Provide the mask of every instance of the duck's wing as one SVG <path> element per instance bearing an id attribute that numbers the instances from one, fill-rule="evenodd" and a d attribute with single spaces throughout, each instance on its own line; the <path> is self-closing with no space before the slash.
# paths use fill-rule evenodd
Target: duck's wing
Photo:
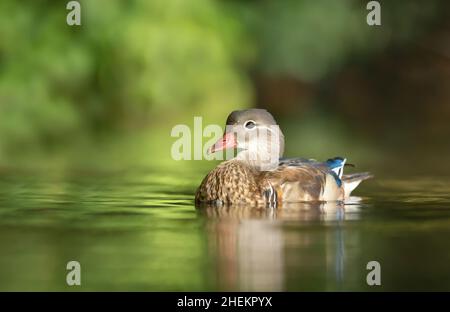
<path id="1" fill-rule="evenodd" d="M 301 201 L 309 201 L 313 200 L 324 201 L 341 200 L 349 196 L 352 191 L 364 180 L 372 177 L 371 173 L 359 173 L 348 175 L 344 175 L 344 166 L 355 166 L 346 163 L 346 159 L 342 157 L 333 157 L 324 162 L 320 162 L 314 159 L 300 158 L 284 158 L 280 159 L 279 166 L 276 170 L 267 173 L 267 177 L 276 193 L 278 200 L 290 202 Z"/>
<path id="2" fill-rule="evenodd" d="M 271 190 L 266 193 L 271 194 L 275 191 L 278 201 L 287 202 L 320 201 L 328 201 L 339 200 L 344 198 L 343 188 L 341 188 L 340 180 L 336 173 L 323 163 L 308 159 L 291 159 L 283 160 L 278 168 L 272 171 L 265 172 L 264 177 L 269 183 Z"/>

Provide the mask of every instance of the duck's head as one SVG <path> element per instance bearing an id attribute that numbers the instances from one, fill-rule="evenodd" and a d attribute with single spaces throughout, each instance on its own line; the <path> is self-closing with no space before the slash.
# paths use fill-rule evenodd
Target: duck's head
<path id="1" fill-rule="evenodd" d="M 208 152 L 212 153 L 231 148 L 237 149 L 237 154 L 235 158 L 258 170 L 273 170 L 278 166 L 279 158 L 282 157 L 284 150 L 284 136 L 272 115 L 267 111 L 263 109 L 248 109 L 246 110 L 233 111 L 228 117 L 226 123 L 226 129 L 223 137 L 210 148 Z"/>

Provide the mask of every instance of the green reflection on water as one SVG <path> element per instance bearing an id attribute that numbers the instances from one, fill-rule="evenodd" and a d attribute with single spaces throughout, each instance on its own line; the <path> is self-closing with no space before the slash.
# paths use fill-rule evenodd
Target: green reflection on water
<path id="1" fill-rule="evenodd" d="M 253 210 L 249 208 L 196 210 L 193 205 L 193 193 L 205 170 L 172 170 L 158 169 L 119 171 L 78 171 L 62 174 L 51 174 L 47 172 L 2 172 L 0 180 L 0 290 L 296 290 L 450 290 L 450 272 L 447 267 L 450 259 L 448 240 L 450 232 L 450 189 L 449 178 L 420 178 L 397 180 L 378 178 L 363 185 L 357 195 L 344 207 L 333 205 L 297 205 L 278 210 Z M 373 288 L 366 285 L 366 263 L 372 260 L 380 261 L 382 268 L 382 287 Z M 71 260 L 80 261 L 82 270 L 82 287 L 66 286 L 66 263 Z"/>

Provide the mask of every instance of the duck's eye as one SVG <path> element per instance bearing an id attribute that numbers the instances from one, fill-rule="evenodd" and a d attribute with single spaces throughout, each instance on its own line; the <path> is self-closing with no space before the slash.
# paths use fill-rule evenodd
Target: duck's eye
<path id="1" fill-rule="evenodd" d="M 248 129 L 253 129 L 256 125 L 256 124 L 253 120 L 249 120 L 245 122 L 244 127 Z"/>

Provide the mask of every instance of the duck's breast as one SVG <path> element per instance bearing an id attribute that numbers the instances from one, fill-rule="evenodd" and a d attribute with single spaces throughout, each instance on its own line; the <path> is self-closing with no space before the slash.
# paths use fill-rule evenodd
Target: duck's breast
<path id="1" fill-rule="evenodd" d="M 196 203 L 207 203 L 217 205 L 229 205 L 242 203 L 257 204 L 263 204 L 264 202 L 257 179 L 257 174 L 250 168 L 240 161 L 234 160 L 230 160 L 222 163 L 210 172 L 203 180 L 196 193 L 195 199 Z"/>

